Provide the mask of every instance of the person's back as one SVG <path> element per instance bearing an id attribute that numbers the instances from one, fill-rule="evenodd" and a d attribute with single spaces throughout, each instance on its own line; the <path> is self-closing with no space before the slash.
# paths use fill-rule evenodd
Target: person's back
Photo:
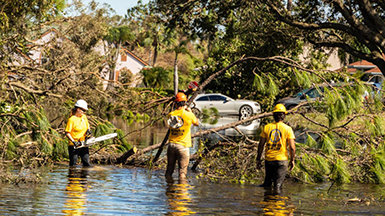
<path id="1" fill-rule="evenodd" d="M 265 160 L 269 161 L 282 160 L 288 160 L 288 158 L 287 143 L 288 139 L 293 139 L 293 132 L 291 127 L 282 122 L 273 122 L 265 126 L 263 131 L 260 136 L 266 138 L 265 159 Z"/>
<path id="2" fill-rule="evenodd" d="M 184 109 L 178 109 L 169 113 L 169 119 L 173 119 L 171 120 L 177 123 L 173 125 L 175 126 L 174 127 L 170 127 L 170 133 L 169 142 L 174 143 L 180 144 L 186 147 L 191 147 L 191 125 L 197 121 L 195 115 L 191 112 L 188 111 Z"/>

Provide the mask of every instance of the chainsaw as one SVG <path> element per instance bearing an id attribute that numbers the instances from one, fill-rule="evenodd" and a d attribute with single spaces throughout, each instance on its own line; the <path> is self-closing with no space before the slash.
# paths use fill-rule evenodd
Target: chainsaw
<path id="1" fill-rule="evenodd" d="M 74 148 L 76 149 L 86 147 L 88 147 L 98 142 L 107 140 L 113 138 L 117 136 L 117 133 L 112 133 L 110 134 L 105 135 L 98 137 L 92 137 L 84 141 L 80 141 L 81 145 L 75 146 Z"/>

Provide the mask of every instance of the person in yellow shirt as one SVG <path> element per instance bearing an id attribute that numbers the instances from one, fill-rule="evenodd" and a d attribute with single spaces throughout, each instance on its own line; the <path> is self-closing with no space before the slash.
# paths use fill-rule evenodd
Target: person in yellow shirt
<path id="1" fill-rule="evenodd" d="M 187 101 L 187 97 L 183 92 L 178 92 L 175 98 L 176 105 L 176 109 L 168 114 L 168 118 L 167 123 L 170 129 L 170 133 L 167 154 L 167 168 L 165 176 L 168 182 L 172 182 L 172 175 L 174 171 L 176 163 L 178 160 L 179 172 L 179 181 L 182 183 L 186 182 L 186 178 L 189 161 L 189 148 L 192 146 L 191 141 L 191 125 L 199 126 L 199 121 L 192 112 L 190 108 L 186 106 Z"/>
<path id="2" fill-rule="evenodd" d="M 65 130 L 66 136 L 69 140 L 69 144 L 68 148 L 70 164 L 68 165 L 72 166 L 76 165 L 78 157 L 80 155 L 82 162 L 83 166 L 91 166 L 89 159 L 89 147 L 84 147 L 75 149 L 75 146 L 80 146 L 82 141 L 85 141 L 86 136 L 90 135 L 89 125 L 88 120 L 85 113 L 88 109 L 88 106 L 85 100 L 78 100 L 75 104 L 75 106 L 72 112 L 72 116 L 68 120 Z"/>
<path id="3" fill-rule="evenodd" d="M 282 123 L 287 113 L 285 106 L 282 104 L 277 104 L 274 108 L 273 115 L 275 122 L 266 125 L 260 135 L 260 140 L 258 148 L 257 161 L 257 168 L 260 169 L 261 167 L 261 157 L 265 146 L 266 146 L 265 153 L 265 176 L 264 183 L 259 186 L 266 187 L 271 187 L 273 184 L 273 188 L 277 191 L 280 191 L 288 169 L 292 170 L 295 165 L 295 143 L 294 141 L 295 137 L 292 128 L 284 123 Z M 290 153 L 290 162 L 288 162 L 289 157 L 288 152 Z"/>

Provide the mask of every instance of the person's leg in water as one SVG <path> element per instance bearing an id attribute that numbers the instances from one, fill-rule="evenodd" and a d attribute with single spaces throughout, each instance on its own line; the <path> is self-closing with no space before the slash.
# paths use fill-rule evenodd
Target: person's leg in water
<path id="1" fill-rule="evenodd" d="M 272 183 L 273 168 L 272 163 L 273 162 L 267 161 L 265 159 L 265 176 L 263 184 L 259 185 L 261 187 L 271 187 Z"/>
<path id="2" fill-rule="evenodd" d="M 277 161 L 275 169 L 276 172 L 274 176 L 274 190 L 278 193 L 280 193 L 287 173 L 288 167 L 288 161 Z"/>
<path id="3" fill-rule="evenodd" d="M 83 166 L 84 167 L 90 167 L 91 165 L 89 159 L 89 148 L 87 147 L 82 147 L 84 148 L 80 148 L 79 151 L 79 155 L 80 155 Z"/>
<path id="4" fill-rule="evenodd" d="M 77 162 L 78 154 L 78 150 L 73 148 L 75 147 L 73 146 L 68 146 L 69 160 L 70 160 L 69 165 L 70 166 L 75 166 Z"/>
<path id="5" fill-rule="evenodd" d="M 169 143 L 169 145 L 167 151 L 167 169 L 165 175 L 167 183 L 168 182 L 173 182 L 172 174 L 173 174 L 175 168 L 176 162 L 177 157 L 176 156 L 175 146 L 173 146 L 177 144 Z"/>
<path id="6" fill-rule="evenodd" d="M 189 148 L 181 145 L 179 145 L 178 148 L 178 165 L 179 171 L 178 169 L 179 177 L 179 182 L 182 184 L 187 183 L 187 173 L 189 162 L 190 156 L 189 152 Z"/>

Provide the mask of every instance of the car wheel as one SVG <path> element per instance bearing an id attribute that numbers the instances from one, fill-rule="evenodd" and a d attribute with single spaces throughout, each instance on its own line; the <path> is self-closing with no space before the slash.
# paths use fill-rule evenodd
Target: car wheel
<path id="1" fill-rule="evenodd" d="M 244 119 L 251 116 L 253 114 L 253 110 L 251 106 L 247 105 L 244 105 L 240 108 L 239 112 L 240 118 L 243 119 Z"/>
<path id="2" fill-rule="evenodd" d="M 195 108 L 192 108 L 191 110 L 194 115 L 198 118 L 200 118 L 201 113 L 199 109 Z"/>

